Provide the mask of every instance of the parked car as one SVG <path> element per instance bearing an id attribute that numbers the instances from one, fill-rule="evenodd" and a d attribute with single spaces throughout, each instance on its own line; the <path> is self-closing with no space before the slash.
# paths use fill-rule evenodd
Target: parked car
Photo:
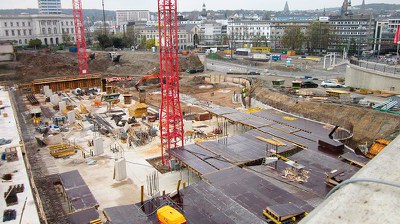
<path id="1" fill-rule="evenodd" d="M 301 88 L 318 88 L 318 84 L 311 81 L 303 81 L 305 82 L 301 82 Z"/>
<path id="2" fill-rule="evenodd" d="M 343 87 L 343 85 L 332 80 L 324 80 L 321 84 L 322 87 L 327 88 L 325 87 L 339 88 Z"/>
<path id="3" fill-rule="evenodd" d="M 260 75 L 260 73 L 259 72 L 252 71 L 247 73 L 249 74 L 247 75 Z"/>
<path id="4" fill-rule="evenodd" d="M 192 74 L 196 73 L 200 73 L 204 72 L 204 68 L 202 67 L 198 67 L 200 68 L 194 68 L 188 69 L 187 68 L 186 73 Z"/>

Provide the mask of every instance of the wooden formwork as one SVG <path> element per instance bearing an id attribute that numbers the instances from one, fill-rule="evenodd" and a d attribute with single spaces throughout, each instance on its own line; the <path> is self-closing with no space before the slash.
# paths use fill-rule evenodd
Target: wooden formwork
<path id="1" fill-rule="evenodd" d="M 28 89 L 30 88 L 31 93 L 36 94 L 40 93 L 44 85 L 45 86 L 49 86 L 50 89 L 54 91 L 63 91 L 68 89 L 85 88 L 102 87 L 102 81 L 100 75 L 86 75 L 84 76 L 74 76 L 58 77 L 42 79 L 38 79 L 34 80 L 31 84 L 20 85 L 20 89 L 24 89 L 24 92 L 29 92 Z"/>

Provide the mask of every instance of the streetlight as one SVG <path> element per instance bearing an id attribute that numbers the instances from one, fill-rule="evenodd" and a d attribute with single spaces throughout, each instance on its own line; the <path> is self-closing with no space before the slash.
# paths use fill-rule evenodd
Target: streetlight
<path id="1" fill-rule="evenodd" d="M 361 33 L 362 25 L 360 24 L 358 28 L 359 39 L 358 43 L 359 41 L 358 46 L 358 60 L 360 60 L 360 55 L 361 45 L 360 47 L 361 43 Z"/>

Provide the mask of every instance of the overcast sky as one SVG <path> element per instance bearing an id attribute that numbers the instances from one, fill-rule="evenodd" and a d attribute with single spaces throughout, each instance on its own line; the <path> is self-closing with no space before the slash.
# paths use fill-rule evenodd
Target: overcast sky
<path id="1" fill-rule="evenodd" d="M 269 10 L 278 11 L 283 10 L 286 0 L 202 0 L 198 1 L 188 0 L 178 0 L 178 11 L 184 11 L 201 10 L 202 3 L 204 2 L 208 9 L 248 9 Z M 151 11 L 156 11 L 157 7 L 157 0 L 105 0 L 105 8 L 110 10 L 125 9 L 147 9 Z M 308 9 L 320 9 L 341 6 L 343 0 L 288 0 L 290 10 L 301 9 L 299 10 Z M 0 0 L 0 9 L 27 8 L 38 8 L 37 0 L 18 0 L 12 1 Z M 99 9 L 102 7 L 101 0 L 83 0 L 83 7 L 87 9 Z M 399 3 L 399 0 L 376 0 L 374 1 L 366 0 L 366 3 L 388 3 L 390 4 Z M 72 8 L 71 0 L 61 0 L 63 8 Z M 362 3 L 362 0 L 353 0 L 352 5 L 358 5 Z"/>

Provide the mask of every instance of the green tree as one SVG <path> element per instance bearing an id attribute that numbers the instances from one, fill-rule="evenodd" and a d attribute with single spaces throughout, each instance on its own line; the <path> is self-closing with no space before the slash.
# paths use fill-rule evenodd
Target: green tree
<path id="1" fill-rule="evenodd" d="M 304 35 L 299 26 L 292 26 L 287 28 L 286 28 L 284 33 L 281 39 L 282 45 L 286 48 L 293 50 L 297 50 L 297 49 L 301 50 L 304 40 Z"/>
<path id="2" fill-rule="evenodd" d="M 123 48 L 125 47 L 123 43 L 123 38 L 118 37 L 115 37 L 111 38 L 112 42 L 112 46 L 116 48 Z"/>
<path id="3" fill-rule="evenodd" d="M 39 39 L 33 39 L 29 41 L 29 47 L 34 48 L 38 48 L 42 46 L 42 41 Z"/>
<path id="4" fill-rule="evenodd" d="M 63 34 L 62 37 L 63 43 L 67 45 L 69 45 L 71 43 L 71 39 L 70 35 L 66 34 Z"/>
<path id="5" fill-rule="evenodd" d="M 112 39 L 109 38 L 108 35 L 101 34 L 97 36 L 97 39 L 99 42 L 100 47 L 104 49 L 108 47 L 109 47 L 113 46 L 113 42 Z"/>
<path id="6" fill-rule="evenodd" d="M 155 39 L 148 39 L 150 40 L 146 40 L 146 49 L 150 49 L 155 46 Z"/>
<path id="7" fill-rule="evenodd" d="M 351 38 L 350 41 L 348 53 L 349 56 L 352 56 L 356 54 L 357 48 L 356 40 L 353 38 Z"/>
<path id="8" fill-rule="evenodd" d="M 323 51 L 327 51 L 330 45 L 333 41 L 335 37 L 335 35 L 330 31 L 330 27 L 329 23 L 313 22 L 307 31 L 306 36 L 306 38 L 308 42 L 307 44 L 309 48 L 309 51 L 314 52 L 318 51 L 319 52 Z"/>

